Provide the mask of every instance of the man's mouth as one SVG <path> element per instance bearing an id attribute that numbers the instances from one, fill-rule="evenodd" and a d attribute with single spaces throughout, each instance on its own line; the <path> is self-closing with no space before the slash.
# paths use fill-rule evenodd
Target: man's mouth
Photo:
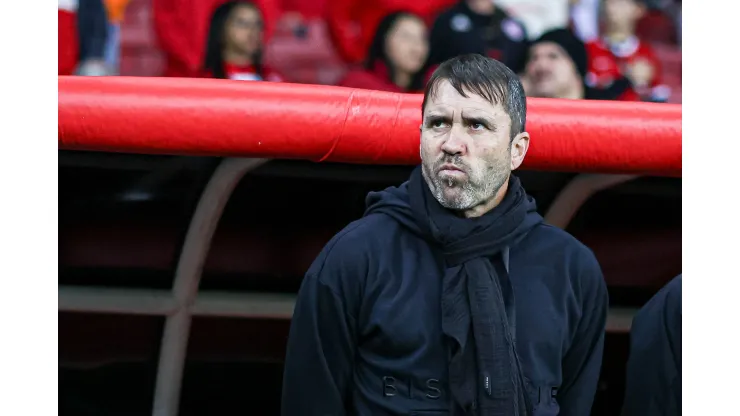
<path id="1" fill-rule="evenodd" d="M 455 175 L 465 174 L 465 170 L 464 169 L 453 164 L 448 163 L 441 166 L 438 171 L 438 174 L 442 174 Z"/>

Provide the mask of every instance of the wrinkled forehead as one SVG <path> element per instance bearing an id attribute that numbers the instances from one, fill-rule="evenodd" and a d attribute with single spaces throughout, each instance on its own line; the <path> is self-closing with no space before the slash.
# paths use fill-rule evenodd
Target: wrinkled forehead
<path id="1" fill-rule="evenodd" d="M 457 119 L 461 117 L 487 117 L 501 122 L 506 121 L 510 123 L 510 118 L 504 107 L 501 103 L 492 103 L 487 99 L 473 92 L 464 90 L 465 96 L 461 94 L 446 80 L 442 80 L 433 91 L 431 91 L 423 113 L 423 117 L 436 116 L 453 117 Z"/>

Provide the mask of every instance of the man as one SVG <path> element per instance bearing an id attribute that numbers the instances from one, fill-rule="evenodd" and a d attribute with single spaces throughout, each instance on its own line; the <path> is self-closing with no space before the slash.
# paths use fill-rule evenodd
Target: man
<path id="1" fill-rule="evenodd" d="M 532 43 L 522 79 L 528 96 L 539 97 L 571 99 L 630 100 L 634 98 L 630 82 L 624 77 L 617 78 L 597 88 L 592 83 L 591 76 L 588 72 L 588 62 L 586 46 L 577 36 L 567 29 L 557 29 L 545 33 L 538 39 Z"/>
<path id="2" fill-rule="evenodd" d="M 627 370 L 625 399 L 622 414 L 626 416 L 681 416 L 682 379 L 682 275 L 678 275 L 655 295 L 640 311 L 634 319 L 631 332 L 630 356 L 628 361 Z"/>
<path id="3" fill-rule="evenodd" d="M 440 64 L 426 86 L 422 110 L 420 155 L 422 161 L 405 184 L 368 195 L 366 215 L 348 226 L 328 243 L 305 275 L 296 304 L 287 348 L 282 403 L 282 415 L 569 415 L 589 415 L 600 370 L 608 300 L 601 270 L 591 251 L 562 230 L 543 223 L 534 203 L 511 172 L 522 164 L 531 140 L 525 129 L 526 100 L 518 77 L 501 62 L 478 55 L 463 55 Z"/>
<path id="4" fill-rule="evenodd" d="M 494 0 L 460 0 L 458 3 L 439 15 L 433 25 L 430 36 L 430 53 L 429 62 L 432 67 L 456 56 L 472 53 L 484 55 L 501 61 L 516 72 L 520 71 L 525 62 L 527 49 L 527 34 L 523 25 L 509 16 L 502 8 L 496 6 Z"/>

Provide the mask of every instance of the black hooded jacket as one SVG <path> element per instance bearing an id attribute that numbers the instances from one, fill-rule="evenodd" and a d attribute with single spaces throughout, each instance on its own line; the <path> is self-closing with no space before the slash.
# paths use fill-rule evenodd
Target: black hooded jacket
<path id="1" fill-rule="evenodd" d="M 450 407 L 447 366 L 450 352 L 443 339 L 440 311 L 441 283 L 444 267 L 440 250 L 422 237 L 410 205 L 407 184 L 369 195 L 367 215 L 346 227 L 328 243 L 307 272 L 298 296 L 289 337 L 283 383 L 282 414 L 286 416 L 363 415 L 448 415 Z M 599 266 L 592 252 L 564 231 L 544 223 L 533 200 L 528 198 L 528 212 L 521 226 L 530 228 L 508 251 L 508 265 L 511 287 L 515 295 L 516 341 L 530 399 L 536 416 L 589 416 L 599 377 L 608 304 L 606 288 Z"/>
<path id="2" fill-rule="evenodd" d="M 639 312 L 633 320 L 631 335 L 630 357 L 627 364 L 625 398 L 622 415 L 627 416 L 681 416 L 682 401 L 682 274 L 673 279 L 654 296 Z"/>

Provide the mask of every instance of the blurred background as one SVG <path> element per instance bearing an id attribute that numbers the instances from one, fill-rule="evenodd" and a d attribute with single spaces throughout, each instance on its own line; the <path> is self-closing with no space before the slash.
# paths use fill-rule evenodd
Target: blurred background
<path id="1" fill-rule="evenodd" d="M 59 75 L 217 78 L 245 81 L 319 84 L 418 94 L 437 64 L 462 53 L 479 53 L 501 60 L 519 75 L 529 97 L 681 103 L 681 1 L 663 0 L 305 0 L 58 0 Z M 170 289 L 178 255 L 198 198 L 221 158 L 59 151 L 59 285 L 66 287 Z M 206 262 L 201 291 L 296 294 L 303 274 L 325 242 L 345 225 L 363 214 L 365 194 L 407 179 L 411 166 L 367 166 L 275 160 L 253 171 L 240 182 L 223 215 Z M 570 214 L 555 213 L 562 197 L 574 197 L 568 188 L 584 178 L 576 172 L 522 172 L 518 173 L 544 216 L 575 235 L 595 252 L 604 270 L 615 315 L 623 319 L 609 330 L 601 381 L 593 415 L 617 415 L 622 399 L 630 314 L 681 270 L 681 179 L 655 177 L 595 179 L 594 191 Z M 165 317 L 59 311 L 59 404 L 62 415 L 150 415 Z M 288 320 L 196 317 L 191 331 L 180 406 L 180 415 L 279 415 L 279 399 Z"/>

